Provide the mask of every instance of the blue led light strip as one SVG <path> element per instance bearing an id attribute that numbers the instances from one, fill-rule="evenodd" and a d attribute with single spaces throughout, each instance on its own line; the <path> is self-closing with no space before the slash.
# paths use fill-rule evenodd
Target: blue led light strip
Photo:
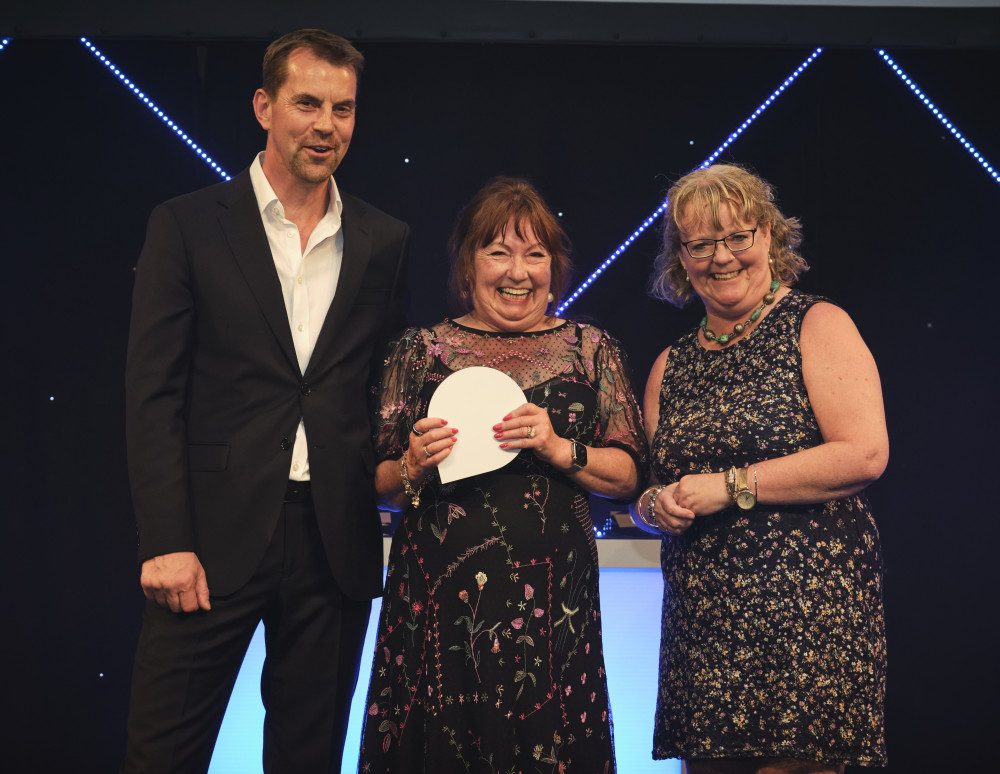
<path id="1" fill-rule="evenodd" d="M 131 91 L 183 141 L 216 172 L 227 181 L 231 179 L 230 175 L 219 165 L 151 100 L 105 56 L 86 37 L 81 37 L 80 41 Z"/>
<path id="2" fill-rule="evenodd" d="M 555 310 L 557 316 L 562 315 L 567 308 L 647 229 L 657 221 L 667 208 L 668 203 L 666 198 L 654 212 L 639 225 L 628 238 L 623 241 L 614 252 L 589 275 Z M 711 165 L 727 147 L 733 143 L 824 50 L 820 47 L 812 52 L 792 74 L 788 76 L 740 126 L 730 134 L 722 144 L 702 163 L 695 169 L 700 169 Z"/>
<path id="3" fill-rule="evenodd" d="M 885 50 L 877 49 L 877 53 L 928 109 L 948 130 L 996 182 L 1000 183 L 1000 175 L 962 134 L 933 103 L 926 95 L 889 56 Z"/>
<path id="4" fill-rule="evenodd" d="M 7 45 L 10 41 L 10 39 L 8 38 L 2 38 L 4 39 L 0 39 L 0 51 L 2 51 Z"/>

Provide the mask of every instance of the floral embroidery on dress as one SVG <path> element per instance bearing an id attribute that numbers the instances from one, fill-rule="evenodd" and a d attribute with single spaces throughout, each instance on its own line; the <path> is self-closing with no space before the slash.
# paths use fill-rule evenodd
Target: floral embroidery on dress
<path id="1" fill-rule="evenodd" d="M 603 659 L 596 545 L 587 494 L 565 476 L 528 453 L 521 453 L 505 468 L 441 486 L 435 478 L 424 487 L 419 508 L 406 510 L 392 540 L 358 769 L 364 772 L 568 772 L 572 774 L 608 774 L 615 771 L 612 725 Z M 646 476 L 647 451 L 639 412 L 621 347 L 600 328 L 568 322 L 548 331 L 520 334 L 485 333 L 446 321 L 430 329 L 410 329 L 396 343 L 387 357 L 378 396 L 376 449 L 380 460 L 400 457 L 412 422 L 426 415 L 427 404 L 437 385 L 449 374 L 464 367 L 487 365 L 509 374 L 523 389 L 526 400 L 547 408 L 556 433 L 592 446 L 615 446 L 629 453 Z"/>

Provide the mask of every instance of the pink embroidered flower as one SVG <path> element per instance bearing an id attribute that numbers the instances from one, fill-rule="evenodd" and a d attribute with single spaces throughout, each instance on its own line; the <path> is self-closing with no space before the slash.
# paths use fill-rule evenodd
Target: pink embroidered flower
<path id="1" fill-rule="evenodd" d="M 416 601 L 411 605 L 411 609 L 414 614 L 420 614 L 423 610 L 423 605 L 420 601 Z"/>
<path id="2" fill-rule="evenodd" d="M 580 718 L 581 722 L 584 723 L 586 722 L 586 712 L 582 712 L 584 713 L 581 713 Z"/>
<path id="3" fill-rule="evenodd" d="M 524 623 L 522 618 L 517 618 L 512 621 L 511 624 L 515 629 L 520 630 Z"/>
<path id="4" fill-rule="evenodd" d="M 459 593 L 459 597 L 462 602 L 468 602 L 469 596 L 467 590 L 461 590 Z"/>
<path id="5" fill-rule="evenodd" d="M 525 592 L 524 590 L 526 600 L 531 600 L 534 594 L 534 590 L 532 586 L 526 583 L 525 586 Z"/>
<path id="6" fill-rule="evenodd" d="M 572 686 L 566 686 L 565 690 L 565 694 L 567 697 L 571 695 L 572 691 Z"/>
<path id="7" fill-rule="evenodd" d="M 428 352 L 430 355 L 440 357 L 444 352 L 444 347 L 440 344 L 435 343 L 428 346 Z"/>
<path id="8" fill-rule="evenodd" d="M 568 417 L 568 421 L 573 424 L 576 420 L 577 416 L 575 412 L 569 412 Z"/>
<path id="9" fill-rule="evenodd" d="M 579 339 L 575 335 L 570 334 L 563 337 L 566 342 L 570 344 L 578 343 Z"/>
<path id="10" fill-rule="evenodd" d="M 368 714 L 371 716 L 376 716 L 378 713 L 377 703 L 373 703 L 368 709 Z"/>
<path id="11" fill-rule="evenodd" d="M 544 615 L 544 610 L 541 608 L 535 608 L 533 615 L 536 617 L 540 617 Z"/>
<path id="12" fill-rule="evenodd" d="M 404 655 L 400 654 L 395 657 L 395 661 L 397 666 L 401 666 L 403 662 L 403 656 Z"/>
<path id="13" fill-rule="evenodd" d="M 473 353 L 475 357 L 480 359 L 484 357 L 485 353 L 481 350 L 475 350 Z"/>

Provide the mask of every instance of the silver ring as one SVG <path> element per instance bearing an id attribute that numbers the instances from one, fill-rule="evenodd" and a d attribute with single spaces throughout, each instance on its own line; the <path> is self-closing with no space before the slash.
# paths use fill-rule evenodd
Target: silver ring
<path id="1" fill-rule="evenodd" d="M 527 430 L 526 434 L 526 438 L 531 439 L 535 438 L 535 428 L 529 425 L 526 429 Z"/>
<path id="2" fill-rule="evenodd" d="M 427 445 L 423 445 L 423 449 L 427 458 L 429 458 L 433 455 L 428 451 L 428 449 Z"/>
<path id="3" fill-rule="evenodd" d="M 425 433 L 424 432 L 418 431 L 415 426 L 415 421 L 411 426 L 411 430 L 414 435 L 419 436 L 417 437 L 421 436 Z"/>

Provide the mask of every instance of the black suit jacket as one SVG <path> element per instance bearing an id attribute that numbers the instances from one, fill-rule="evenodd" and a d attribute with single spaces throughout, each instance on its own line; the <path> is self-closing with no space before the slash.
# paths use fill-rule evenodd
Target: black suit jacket
<path id="1" fill-rule="evenodd" d="M 139 561 L 175 551 L 195 551 L 204 566 L 212 595 L 231 594 L 247 581 L 262 559 L 279 517 L 290 468 L 292 447 L 300 416 L 306 428 L 314 505 L 326 553 L 336 579 L 346 595 L 362 600 L 381 594 L 382 543 L 373 479 L 375 466 L 366 396 L 371 365 L 380 361 L 385 340 L 406 323 L 402 311 L 408 226 L 361 201 L 343 193 L 344 256 L 336 292 L 304 375 L 299 372 L 281 289 L 247 170 L 230 181 L 168 201 L 153 210 L 136 272 L 126 378 L 128 463 L 140 542 Z"/>

